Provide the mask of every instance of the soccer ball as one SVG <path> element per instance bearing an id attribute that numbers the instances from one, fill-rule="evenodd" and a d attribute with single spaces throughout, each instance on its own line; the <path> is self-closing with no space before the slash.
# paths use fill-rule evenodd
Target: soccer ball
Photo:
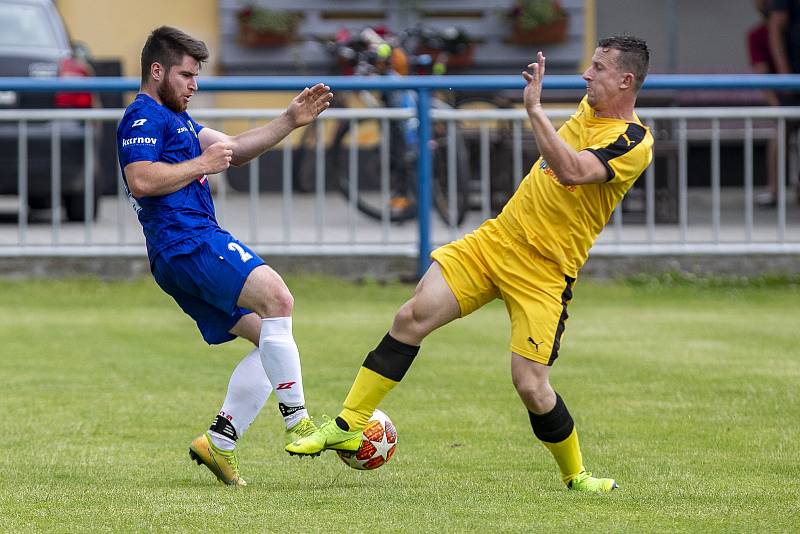
<path id="1" fill-rule="evenodd" d="M 392 422 L 384 412 L 376 409 L 373 413 L 362 433 L 362 441 L 358 451 L 348 452 L 337 451 L 339 456 L 346 464 L 355 469 L 362 470 L 370 470 L 378 468 L 388 462 L 395 453 L 397 442 L 397 432 Z"/>

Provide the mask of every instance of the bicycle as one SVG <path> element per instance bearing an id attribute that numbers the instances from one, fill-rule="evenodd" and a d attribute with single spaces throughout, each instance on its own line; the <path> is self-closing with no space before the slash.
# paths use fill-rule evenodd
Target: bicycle
<path id="1" fill-rule="evenodd" d="M 388 121 L 389 156 L 381 157 L 380 143 L 373 134 L 381 131 L 376 119 L 351 119 L 338 123 L 325 153 L 325 162 L 335 187 L 364 214 L 374 219 L 400 223 L 416 218 L 416 168 L 419 151 L 416 118 L 401 121 L 395 120 Z M 461 132 L 456 128 L 453 146 L 449 146 L 445 124 L 434 124 L 430 146 L 433 163 L 433 206 L 446 225 L 456 226 L 462 223 L 469 208 L 470 184 L 472 180 L 468 149 Z M 390 55 L 398 50 L 370 30 L 361 32 L 356 38 L 344 37 L 327 45 L 329 52 L 336 57 L 341 70 L 347 74 L 368 75 L 389 75 Z M 313 192 L 316 179 L 316 143 L 320 121 L 315 121 L 304 130 L 294 161 L 294 186 L 300 192 Z M 358 95 L 362 107 L 416 108 L 411 92 L 384 92 L 378 96 L 362 90 Z M 407 55 L 407 67 L 418 74 L 430 74 L 436 67 L 428 56 Z M 388 158 L 389 185 L 377 180 Z M 442 99 L 433 97 L 431 107 L 450 108 Z M 356 103 L 338 97 L 334 106 L 349 107 Z M 358 168 L 352 168 L 352 146 L 357 146 Z M 450 175 L 448 161 L 455 162 L 454 181 Z"/>

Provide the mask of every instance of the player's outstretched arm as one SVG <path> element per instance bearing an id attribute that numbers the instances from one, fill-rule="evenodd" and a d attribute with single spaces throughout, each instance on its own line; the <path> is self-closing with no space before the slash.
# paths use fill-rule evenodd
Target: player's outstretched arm
<path id="1" fill-rule="evenodd" d="M 129 189 L 132 195 L 137 198 L 152 196 L 162 196 L 177 191 L 193 181 L 206 175 L 219 173 L 230 166 L 233 151 L 227 142 L 217 142 L 206 148 L 199 157 L 173 164 L 164 162 L 138 161 L 126 165 L 124 170 Z"/>
<path id="2" fill-rule="evenodd" d="M 296 96 L 292 100 L 283 114 L 262 127 L 255 128 L 235 136 L 230 136 L 206 127 L 200 131 L 199 138 L 203 149 L 215 142 L 226 141 L 230 143 L 233 149 L 232 165 L 238 166 L 248 162 L 281 141 L 295 128 L 309 124 L 321 113 L 330 106 L 333 95 L 329 87 L 324 84 L 320 83 L 310 88 L 306 88 Z"/>
<path id="3" fill-rule="evenodd" d="M 324 110 L 328 108 L 333 97 L 333 94 L 327 85 L 320 83 L 310 88 L 306 88 L 292 100 L 286 110 L 285 114 L 293 124 L 293 128 L 299 127 L 308 124 L 317 118 Z"/>
<path id="4" fill-rule="evenodd" d="M 523 71 L 522 76 L 527 82 L 523 93 L 525 107 L 541 154 L 555 174 L 559 182 L 564 185 L 577 185 L 604 182 L 607 178 L 607 171 L 598 158 L 589 152 L 583 151 L 577 152 L 559 137 L 555 129 L 544 111 L 541 102 L 542 85 L 545 69 L 545 57 L 540 50 L 537 54 L 537 61 L 528 65 L 530 71 Z"/>

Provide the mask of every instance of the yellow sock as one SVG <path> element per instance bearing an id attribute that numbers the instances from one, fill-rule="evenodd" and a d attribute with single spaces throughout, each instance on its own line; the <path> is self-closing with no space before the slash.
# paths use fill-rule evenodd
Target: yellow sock
<path id="1" fill-rule="evenodd" d="M 556 443 L 550 443 L 542 441 L 543 445 L 548 449 L 555 459 L 560 469 L 562 476 L 562 481 L 567 484 L 584 469 L 577 432 L 574 427 L 569 436 L 563 441 Z"/>
<path id="2" fill-rule="evenodd" d="M 351 430 L 363 429 L 374 411 L 383 398 L 399 383 L 365 367 L 361 367 L 349 393 L 346 398 L 339 416 L 347 422 Z"/>

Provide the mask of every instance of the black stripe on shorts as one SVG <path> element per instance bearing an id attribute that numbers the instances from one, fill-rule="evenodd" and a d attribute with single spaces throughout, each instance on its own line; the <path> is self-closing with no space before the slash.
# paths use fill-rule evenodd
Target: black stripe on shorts
<path id="1" fill-rule="evenodd" d="M 561 296 L 562 310 L 557 327 L 554 340 L 552 344 L 552 351 L 547 365 L 552 365 L 558 356 L 558 351 L 560 347 L 560 341 L 565 328 L 565 323 L 568 317 L 567 306 L 572 298 L 572 286 L 575 281 L 575 279 L 565 275 L 565 280 L 566 284 Z"/>

